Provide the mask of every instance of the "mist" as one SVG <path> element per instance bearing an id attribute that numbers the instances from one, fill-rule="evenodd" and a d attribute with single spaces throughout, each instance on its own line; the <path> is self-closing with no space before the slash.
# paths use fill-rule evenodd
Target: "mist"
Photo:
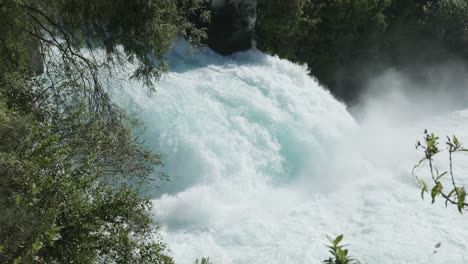
<path id="1" fill-rule="evenodd" d="M 464 63 L 453 61 L 430 67 L 421 65 L 417 68 L 412 67 L 408 69 L 401 70 L 397 69 L 389 69 L 365 81 L 365 85 L 363 90 L 358 96 L 358 103 L 352 106 L 349 110 L 358 120 L 364 119 L 375 111 L 387 110 L 387 117 L 394 118 L 400 117 L 402 122 L 409 118 L 427 117 L 433 115 L 437 115 L 449 111 L 466 108 L 468 105 L 468 69 Z"/>
<path id="2" fill-rule="evenodd" d="M 222 57 L 206 49 L 198 49 L 189 57 L 179 49 L 170 56 L 178 61 L 177 66 L 156 85 L 158 95 L 151 98 L 130 83 L 118 101 L 126 109 L 140 111 L 139 117 L 147 129 L 145 135 L 147 147 L 164 154 L 164 171 L 172 180 L 153 190 L 155 219 L 162 225 L 162 235 L 176 261 L 180 263 L 192 263 L 193 259 L 205 256 L 218 263 L 315 263 L 326 257 L 326 236 L 344 234 L 353 255 L 365 263 L 460 263 L 468 260 L 464 255 L 468 234 L 463 228 L 465 221 L 454 208 L 445 209 L 442 202 L 431 205 L 429 201 L 421 199 L 420 190 L 411 174 L 412 169 L 422 156 L 414 147 L 426 128 L 446 136 L 455 133 L 462 141 L 467 139 L 468 115 L 465 102 L 466 92 L 460 87 L 467 83 L 466 71 L 455 63 L 425 70 L 424 78 L 416 78 L 404 71 L 389 70 L 369 80 L 357 106 L 347 107 L 308 75 L 307 67 L 255 51 L 242 52 L 229 57 Z M 463 157 L 457 157 L 456 171 L 464 170 Z M 434 255 L 434 245 L 439 242 L 443 245 Z"/>
<path id="3" fill-rule="evenodd" d="M 445 142 L 446 136 L 451 136 L 455 134 L 460 138 L 468 140 L 466 128 L 466 119 L 468 104 L 468 73 L 466 66 L 459 62 L 454 61 L 434 66 L 421 66 L 406 70 L 389 69 L 369 79 L 358 97 L 357 103 L 350 106 L 348 110 L 358 125 L 356 130 L 351 131 L 346 135 L 351 139 L 341 146 L 332 166 L 335 181 L 344 186 L 355 180 L 359 173 L 349 173 L 349 168 L 355 168 L 370 165 L 399 172 L 392 176 L 406 182 L 414 181 L 411 174 L 412 167 L 423 157 L 423 153 L 415 149 L 415 145 L 418 140 L 422 140 L 424 131 L 434 132 L 441 137 L 441 143 Z M 368 163 L 364 165 L 348 157 L 358 155 Z M 442 152 L 440 163 L 446 165 L 446 152 Z M 466 163 L 461 159 L 457 158 L 460 162 L 460 166 Z M 444 143 L 441 150 L 445 150 Z M 344 177 L 350 181 L 343 181 Z"/>

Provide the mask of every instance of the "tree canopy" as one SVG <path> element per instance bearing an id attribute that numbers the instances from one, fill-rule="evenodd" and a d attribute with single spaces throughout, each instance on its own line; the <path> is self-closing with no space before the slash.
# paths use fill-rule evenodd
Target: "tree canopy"
<path id="1" fill-rule="evenodd" d="M 256 37 L 258 46 L 261 50 L 301 63 L 307 63 L 312 74 L 339 97 L 349 102 L 353 100 L 370 77 L 385 69 L 394 67 L 401 68 L 438 63 L 453 59 L 468 61 L 468 33 L 467 29 L 468 1 L 464 0 L 345 0 L 324 1 L 312 0 L 276 1 L 259 0 Z"/>
<path id="2" fill-rule="evenodd" d="M 2 141 L 0 147 L 0 263 L 173 263 L 164 246 L 157 237 L 157 225 L 152 221 L 149 200 L 143 196 L 143 188 L 156 185 L 155 181 L 166 176 L 153 173 L 154 168 L 162 164 L 161 156 L 143 147 L 138 134 L 139 123 L 112 103 L 108 93 L 112 80 L 124 77 L 141 79 L 151 91 L 151 84 L 168 68 L 164 57 L 178 38 L 184 37 L 196 44 L 206 36 L 203 24 L 210 17 L 202 0 L 156 0 L 144 1 L 74 0 L 70 1 L 0 0 L 0 137 Z M 199 17 L 197 25 L 188 21 L 194 17 Z"/>

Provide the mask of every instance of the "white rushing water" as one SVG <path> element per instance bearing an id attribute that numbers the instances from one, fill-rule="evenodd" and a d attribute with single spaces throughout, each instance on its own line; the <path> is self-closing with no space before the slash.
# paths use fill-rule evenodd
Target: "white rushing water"
<path id="1" fill-rule="evenodd" d="M 360 121 L 355 121 L 345 107 L 307 75 L 304 67 L 255 51 L 244 52 L 224 59 L 208 50 L 196 50 L 188 55 L 181 45 L 170 57 L 172 69 L 156 86 L 158 93 L 151 98 L 139 85 L 126 86 L 118 102 L 126 108 L 137 111 L 146 128 L 145 136 L 148 146 L 163 154 L 165 162 L 164 170 L 172 180 L 154 191 L 155 217 L 162 226 L 162 235 L 177 263 L 187 264 L 205 255 L 217 264 L 240 263 L 319 263 L 327 256 L 326 235 L 344 234 L 352 254 L 364 263 L 468 263 L 468 216 L 460 216 L 453 207 L 445 209 L 442 200 L 431 206 L 429 200 L 422 201 L 410 171 L 420 155 L 413 147 L 425 128 L 434 129 L 443 135 L 455 133 L 468 143 L 468 110 L 439 111 L 433 98 L 420 107 L 402 97 L 397 91 L 381 100 L 372 100 L 357 110 Z M 391 74 L 375 82 L 404 87 L 404 83 L 391 83 L 397 76 Z M 467 157 L 458 157 L 456 171 L 468 170 Z M 436 242 L 441 242 L 441 247 L 434 253 Z"/>

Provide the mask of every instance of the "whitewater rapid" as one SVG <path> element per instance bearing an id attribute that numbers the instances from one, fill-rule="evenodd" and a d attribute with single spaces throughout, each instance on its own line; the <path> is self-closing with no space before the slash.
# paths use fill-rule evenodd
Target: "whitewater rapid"
<path id="1" fill-rule="evenodd" d="M 442 201 L 432 206 L 428 200 L 422 201 L 411 174 L 411 167 L 421 156 L 413 147 L 425 128 L 434 129 L 443 135 L 455 133 L 468 143 L 468 111 L 463 109 L 423 118 L 407 114 L 416 110 L 410 103 L 400 107 L 392 103 L 369 106 L 371 110 L 357 122 L 343 105 L 308 75 L 305 67 L 256 51 L 250 51 L 223 58 L 206 49 L 188 51 L 181 44 L 169 57 L 171 69 L 156 86 L 157 93 L 151 97 L 137 84 L 128 84 L 117 100 L 122 107 L 136 112 L 146 128 L 145 135 L 147 146 L 164 155 L 164 170 L 172 180 L 153 191 L 155 219 L 161 224 L 161 234 L 176 262 L 183 264 L 193 263 L 196 258 L 208 257 L 216 264 L 243 263 L 319 263 L 327 257 L 326 235 L 344 234 L 352 255 L 365 263 L 468 263 L 468 216 L 460 216 L 454 208 L 444 209 Z M 465 157 L 460 159 L 456 169 L 468 171 Z M 442 244 L 435 254 L 434 246 L 438 241 Z M 401 102 L 397 96 L 394 102 Z"/>

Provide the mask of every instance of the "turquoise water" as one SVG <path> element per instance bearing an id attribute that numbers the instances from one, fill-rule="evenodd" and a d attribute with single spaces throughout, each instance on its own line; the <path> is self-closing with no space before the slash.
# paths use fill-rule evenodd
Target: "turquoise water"
<path id="1" fill-rule="evenodd" d="M 154 191 L 155 219 L 162 224 L 162 235 L 177 263 L 192 263 L 195 258 L 207 256 L 216 263 L 318 263 L 327 256 L 325 235 L 344 234 L 353 255 L 365 263 L 467 263 L 468 230 L 465 218 L 441 205 L 430 206 L 429 201 L 421 201 L 418 190 L 410 174 L 412 166 L 419 158 L 413 144 L 424 128 L 447 126 L 454 129 L 439 131 L 458 134 L 462 139 L 467 138 L 468 110 L 454 111 L 423 119 L 411 103 L 404 104 L 398 95 L 388 96 L 382 102 L 365 104 L 358 122 L 351 116 L 346 107 L 308 75 L 305 67 L 256 51 L 240 53 L 227 58 L 221 57 L 206 49 L 187 50 L 181 44 L 169 57 L 172 69 L 156 86 L 157 93 L 151 97 L 138 84 L 128 83 L 117 98 L 120 105 L 138 113 L 146 128 L 145 137 L 148 145 L 164 155 L 164 170 L 172 179 Z M 441 248 L 434 254 L 434 244 L 442 242 Z M 457 169 L 464 169 L 462 162 Z"/>

